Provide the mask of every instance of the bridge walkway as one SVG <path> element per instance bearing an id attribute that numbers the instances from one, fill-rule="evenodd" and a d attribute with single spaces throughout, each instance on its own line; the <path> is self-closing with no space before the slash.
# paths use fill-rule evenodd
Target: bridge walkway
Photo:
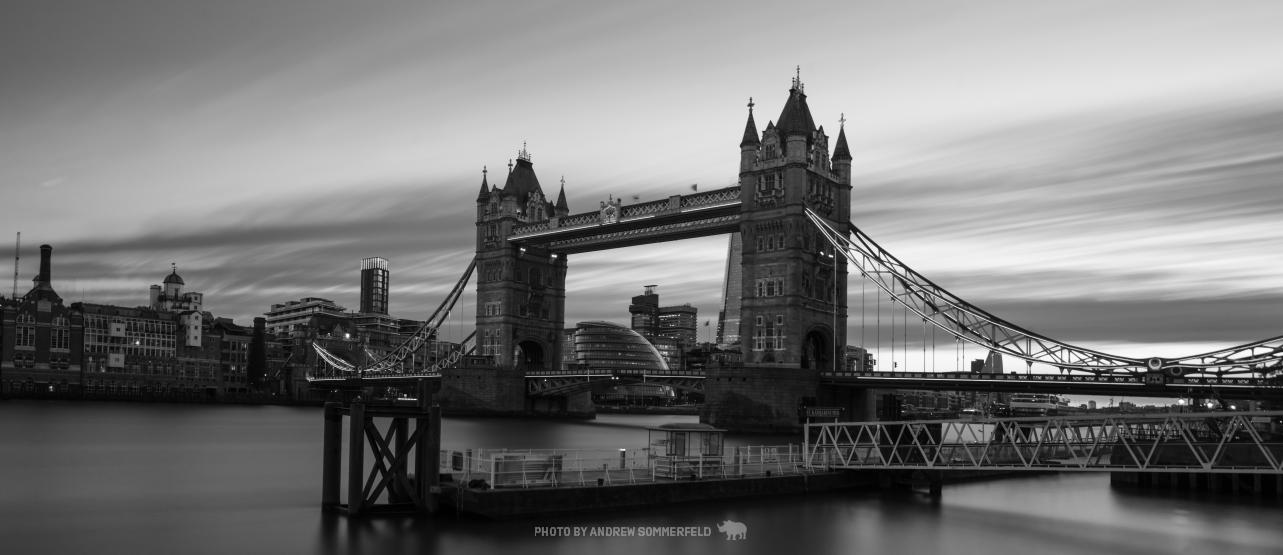
<path id="1" fill-rule="evenodd" d="M 811 468 L 838 469 L 1005 470 L 1097 472 L 1161 472 L 1283 475 L 1283 411 L 1225 412 L 1013 418 L 992 419 L 808 424 L 805 429 L 805 465 Z"/>

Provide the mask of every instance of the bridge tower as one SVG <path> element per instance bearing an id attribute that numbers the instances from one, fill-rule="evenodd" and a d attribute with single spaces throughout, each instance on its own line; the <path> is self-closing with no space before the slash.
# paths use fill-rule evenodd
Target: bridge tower
<path id="1" fill-rule="evenodd" d="M 847 259 L 836 254 L 805 215 L 807 207 L 820 215 L 841 234 L 849 233 L 852 158 L 842 128 L 830 156 L 829 139 L 822 126 L 815 126 L 800 78 L 794 78 L 786 103 L 777 120 L 769 122 L 759 137 L 750 98 L 748 119 L 740 145 L 739 179 L 741 206 L 739 233 L 741 240 L 739 307 L 739 334 L 742 365 L 710 368 L 705 386 L 705 405 L 700 415 L 703 422 L 744 431 L 777 431 L 797 429 L 802 407 L 820 404 L 819 373 L 845 364 Z M 843 404 L 862 409 L 867 400 L 844 400 Z"/>
<path id="2" fill-rule="evenodd" d="M 561 361 L 561 335 L 564 323 L 566 256 L 537 246 L 521 247 L 507 242 L 514 226 L 564 217 L 569 213 L 563 185 L 555 205 L 547 199 L 534 172 L 530 154 L 524 145 L 514 165 L 510 162 L 504 187 L 491 187 L 484 170 L 480 193 L 477 198 L 476 240 L 477 280 L 477 353 L 491 357 L 499 368 L 556 369 Z"/>
<path id="3" fill-rule="evenodd" d="M 850 219 L 851 159 L 843 128 L 839 132 L 833 154 L 829 155 L 829 139 L 822 126 L 815 126 L 800 79 L 795 77 L 784 107 L 776 121 L 768 123 L 759 140 L 750 102 L 748 119 L 740 148 L 742 275 L 740 334 L 743 359 L 746 364 L 820 370 L 840 369 L 844 361 L 846 329 L 846 259 L 836 254 L 803 213 L 807 207 L 820 215 L 840 233 L 847 233 Z"/>

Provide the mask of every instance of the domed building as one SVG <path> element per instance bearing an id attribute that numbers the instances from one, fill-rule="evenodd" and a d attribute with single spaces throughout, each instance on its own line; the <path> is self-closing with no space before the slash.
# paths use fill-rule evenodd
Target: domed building
<path id="1" fill-rule="evenodd" d="M 152 285 L 150 289 L 150 306 L 152 310 L 169 312 L 202 311 L 203 294 L 198 292 L 182 292 L 185 282 L 176 272 L 176 266 L 171 266 L 171 273 L 164 278 L 163 285 Z"/>
<path id="2" fill-rule="evenodd" d="M 607 322 L 594 321 L 579 323 L 573 333 L 575 364 L 595 370 L 630 371 L 640 372 L 668 370 L 668 366 L 658 349 L 638 332 L 627 327 Z"/>

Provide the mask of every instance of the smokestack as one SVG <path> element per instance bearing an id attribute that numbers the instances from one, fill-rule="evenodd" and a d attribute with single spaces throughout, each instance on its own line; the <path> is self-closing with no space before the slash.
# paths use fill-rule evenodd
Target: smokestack
<path id="1" fill-rule="evenodd" d="M 40 246 L 41 255 L 40 272 L 33 280 L 34 286 L 31 291 L 24 298 L 28 300 L 49 301 L 47 302 L 61 303 L 61 299 L 52 288 L 51 283 L 51 255 L 52 247 L 46 244 Z"/>
<path id="2" fill-rule="evenodd" d="M 47 285 L 51 285 L 51 254 L 52 248 L 49 244 L 40 245 L 41 256 L 40 271 L 35 281 Z"/>

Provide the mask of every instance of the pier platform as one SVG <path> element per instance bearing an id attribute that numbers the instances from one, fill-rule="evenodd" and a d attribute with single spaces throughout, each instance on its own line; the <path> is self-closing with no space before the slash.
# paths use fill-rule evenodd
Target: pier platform
<path id="1" fill-rule="evenodd" d="M 446 482 L 442 484 L 440 506 L 445 510 L 453 508 L 460 514 L 499 520 L 532 516 L 544 516 L 648 506 L 665 506 L 669 504 L 830 491 L 876 487 L 878 479 L 871 473 L 845 471 L 802 474 L 684 480 L 667 480 L 630 484 L 557 487 L 478 489 L 462 484 Z"/>

